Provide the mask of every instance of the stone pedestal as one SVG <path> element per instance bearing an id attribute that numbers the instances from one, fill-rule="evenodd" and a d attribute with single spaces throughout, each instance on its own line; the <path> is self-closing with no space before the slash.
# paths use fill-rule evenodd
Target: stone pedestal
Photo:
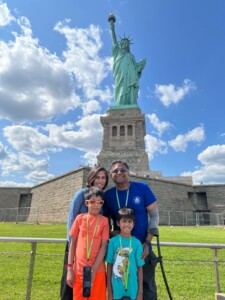
<path id="1" fill-rule="evenodd" d="M 101 123 L 103 127 L 103 136 L 102 149 L 97 158 L 98 162 L 104 166 L 109 169 L 112 161 L 117 160 L 123 160 L 127 162 L 129 166 L 132 173 L 140 175 L 148 175 L 150 171 L 149 166 L 148 156 L 145 151 L 145 147 L 144 138 L 146 134 L 145 117 L 141 112 L 138 107 L 132 108 L 115 108 L 111 107 L 107 112 L 107 116 L 101 117 Z"/>

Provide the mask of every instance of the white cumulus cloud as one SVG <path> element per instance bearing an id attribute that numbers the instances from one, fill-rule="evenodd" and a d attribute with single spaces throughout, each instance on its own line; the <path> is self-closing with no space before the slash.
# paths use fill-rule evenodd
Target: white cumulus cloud
<path id="1" fill-rule="evenodd" d="M 32 171 L 25 176 L 26 179 L 31 181 L 44 182 L 44 181 L 52 179 L 54 176 L 53 174 L 49 174 L 47 171 L 43 170 L 35 170 L 33 171 Z"/>
<path id="2" fill-rule="evenodd" d="M 7 150 L 5 146 L 0 142 L 0 162 L 1 164 L 1 160 L 5 159 L 7 156 Z"/>
<path id="3" fill-rule="evenodd" d="M 53 145 L 52 145 L 51 141 L 48 136 L 47 136 L 43 134 L 36 128 L 31 127 L 27 126 L 18 125 L 14 125 L 12 126 L 8 126 L 3 129 L 4 135 L 7 139 L 8 143 L 10 143 L 14 149 L 19 151 L 22 152 L 32 153 L 38 155 L 45 153 L 49 151 L 55 152 L 59 150 Z"/>
<path id="4" fill-rule="evenodd" d="M 101 85 L 111 69 L 111 65 L 109 57 L 101 57 L 100 52 L 102 47 L 101 30 L 98 26 L 91 25 L 87 28 L 70 28 L 67 21 L 57 23 L 54 29 L 59 33 L 65 35 L 67 46 L 66 50 L 62 52 L 62 57 L 58 57 L 55 53 L 51 53 L 47 48 L 43 47 L 38 39 L 33 36 L 32 28 L 30 22 L 27 18 L 22 16 L 15 20 L 19 29 L 15 30 L 12 34 L 14 38 L 9 42 L 0 41 L 0 76 L 1 80 L 0 91 L 1 107 L 0 114 L 0 118 L 11 120 L 15 122 L 28 122 L 44 120 L 51 120 L 54 115 L 63 114 L 82 106 L 86 102 L 92 101 L 92 105 L 88 104 L 82 107 L 85 115 L 92 109 L 95 111 L 101 108 L 97 101 L 110 103 L 112 96 L 112 91 L 110 87 Z M 2 18 L 6 13 L 1 12 L 0 15 Z M 0 6 L 6 10 L 7 5 Z"/>
<path id="5" fill-rule="evenodd" d="M 178 103 L 192 90 L 196 89 L 196 85 L 191 80 L 187 79 L 185 79 L 182 86 L 181 87 L 177 87 L 174 85 L 173 84 L 163 85 L 156 84 L 155 87 L 155 94 L 158 99 L 167 107 L 174 103 Z"/>
<path id="6" fill-rule="evenodd" d="M 153 159 L 155 154 L 158 153 L 162 154 L 166 154 L 167 152 L 168 146 L 167 148 L 167 143 L 149 134 L 145 136 L 145 139 L 146 151 L 148 155 L 150 162 Z"/>
<path id="7" fill-rule="evenodd" d="M 34 170 L 47 170 L 48 166 L 48 163 L 46 159 L 37 159 L 28 155 L 24 153 L 21 153 L 17 154 L 12 152 L 8 152 L 8 154 L 7 158 L 2 161 L 2 174 L 3 176 L 7 176 L 12 172 L 16 172 L 14 173 L 21 172 L 31 172 Z"/>
<path id="8" fill-rule="evenodd" d="M 207 183 L 212 183 L 210 184 L 219 183 L 224 183 L 225 181 L 225 145 L 214 145 L 208 147 L 200 153 L 199 152 L 198 159 L 202 165 L 192 172 L 190 171 L 184 172 L 180 175 L 192 175 L 194 184 Z"/>
<path id="9" fill-rule="evenodd" d="M 101 107 L 99 102 L 95 100 L 91 100 L 87 102 L 83 104 L 82 103 L 83 115 L 88 115 L 94 112 L 100 111 Z"/>
<path id="10" fill-rule="evenodd" d="M 99 53 L 103 45 L 101 38 L 101 29 L 97 26 L 91 25 L 87 28 L 73 28 L 69 27 L 69 20 L 65 20 L 64 22 L 58 22 L 54 29 L 65 36 L 68 49 L 63 52 L 66 68 L 72 72 L 76 80 L 78 87 L 82 88 L 85 98 L 92 101 L 93 99 L 109 103 L 112 96 L 112 92 L 108 86 L 99 88 L 102 81 L 107 77 L 108 73 L 111 69 L 111 60 L 107 57 L 101 57 Z"/>
<path id="11" fill-rule="evenodd" d="M 171 127 L 171 123 L 169 122 L 164 121 L 160 121 L 156 114 L 154 113 L 152 114 L 147 114 L 146 116 L 149 120 L 153 127 L 157 130 L 157 134 L 160 136 L 167 130 Z"/>
<path id="12" fill-rule="evenodd" d="M 19 122 L 33 121 L 50 119 L 54 115 L 60 113 L 65 113 L 70 109 L 77 107 L 80 103 L 79 97 L 74 94 L 74 85 L 71 73 L 66 69 L 64 64 L 55 54 L 51 54 L 46 48 L 40 46 L 38 40 L 32 37 L 32 32 L 29 20 L 24 17 L 18 21 L 23 34 L 14 33 L 15 40 L 7 43 L 5 42 L 0 42 L 0 71 L 1 83 L 0 92 L 1 106 L 0 117 Z"/>
<path id="13" fill-rule="evenodd" d="M 198 155 L 198 159 L 202 164 L 206 165 L 213 164 L 211 163 L 218 165 L 224 165 L 225 167 L 225 145 L 214 145 L 208 147 Z"/>
<path id="14" fill-rule="evenodd" d="M 168 142 L 169 146 L 173 148 L 174 150 L 178 152 L 181 151 L 186 151 L 186 149 L 189 143 L 191 142 L 198 143 L 198 144 L 205 140 L 205 132 L 203 126 L 199 126 L 190 131 L 185 134 L 179 134 L 175 139 L 171 140 Z"/>
<path id="15" fill-rule="evenodd" d="M 8 8 L 6 3 L 4 3 L 0 2 L 0 27 L 3 26 L 5 26 L 12 22 L 12 21 L 16 19 L 11 15 L 10 10 Z"/>
<path id="16" fill-rule="evenodd" d="M 10 145 L 17 151 L 39 155 L 47 153 L 60 151 L 64 148 L 68 148 L 77 149 L 83 151 L 97 151 L 100 149 L 102 137 L 102 127 L 100 123 L 100 115 L 95 114 L 85 116 L 75 123 L 70 123 L 60 126 L 53 123 L 49 124 L 41 128 L 36 128 L 28 126 L 16 125 L 8 126 L 4 128 L 4 135 Z M 2 148 L 4 150 L 3 145 Z"/>
<path id="17" fill-rule="evenodd" d="M 9 180 L 5 180 L 7 181 L 0 181 L 0 187 L 11 187 L 9 188 L 16 187 L 31 187 L 33 186 L 33 182 L 25 182 L 19 183 L 11 180 L 11 181 Z"/>

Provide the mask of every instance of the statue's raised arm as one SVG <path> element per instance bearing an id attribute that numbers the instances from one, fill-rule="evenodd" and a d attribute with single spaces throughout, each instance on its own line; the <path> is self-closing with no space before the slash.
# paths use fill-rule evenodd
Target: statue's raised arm
<path id="1" fill-rule="evenodd" d="M 112 14 L 110 14 L 108 20 L 110 24 L 111 33 L 113 45 L 115 46 L 117 44 L 117 40 L 115 30 L 115 23 L 116 19 L 114 15 Z"/>
<path id="2" fill-rule="evenodd" d="M 115 25 L 116 19 L 114 15 L 110 14 L 108 19 L 111 31 L 112 41 L 112 52 L 114 60 L 113 67 L 113 71 L 115 87 L 114 95 L 115 99 L 115 106 L 117 107 L 130 106 L 137 107 L 137 102 L 139 86 L 139 79 L 141 75 L 146 63 L 146 59 L 141 60 L 139 63 L 136 63 L 135 58 L 130 52 L 130 46 L 131 42 L 129 38 L 124 36 L 118 43 L 115 31 Z"/>

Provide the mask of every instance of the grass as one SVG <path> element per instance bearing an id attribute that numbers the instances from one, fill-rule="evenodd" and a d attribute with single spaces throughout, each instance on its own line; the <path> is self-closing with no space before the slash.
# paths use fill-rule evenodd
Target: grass
<path id="1" fill-rule="evenodd" d="M 174 299 L 194 299 L 211 300 L 215 299 L 215 281 L 213 257 L 212 249 L 194 248 L 161 247 L 162 254 L 164 258 L 164 264 L 169 285 Z M 160 237 L 161 241 L 196 243 L 202 243 L 219 244 L 225 242 L 223 228 L 207 227 L 162 227 L 160 231 Z M 219 259 L 224 261 L 219 265 L 221 290 L 225 291 L 225 249 L 219 251 Z M 159 299 L 168 299 L 159 266 L 158 265 L 156 274 L 157 284 L 159 291 Z"/>
<path id="2" fill-rule="evenodd" d="M 174 300 L 211 300 L 215 299 L 215 283 L 213 257 L 213 253 L 211 249 L 186 248 L 168 247 L 161 247 L 166 274 L 171 291 Z M 31 245 L 28 243 L 13 243 L 0 242 L 0 300 L 21 300 L 26 298 L 26 289 L 30 258 Z M 59 291 L 65 245 L 61 244 L 39 243 L 37 246 L 37 252 L 35 261 L 33 282 L 32 285 L 32 300 L 55 300 L 59 299 Z M 175 242 L 202 243 L 225 243 L 225 233 L 223 228 L 207 227 L 160 227 L 160 241 Z M 8 237 L 28 237 L 51 238 L 65 238 L 66 234 L 66 228 L 65 224 L 39 224 L 22 224 L 0 223 L 0 235 Z M 163 300 L 168 299 L 159 264 L 156 269 L 156 278 L 158 290 L 158 299 Z M 220 260 L 219 269 L 221 290 L 225 293 L 225 249 L 221 249 L 218 255 Z M 157 253 L 156 246 L 153 251 Z"/>

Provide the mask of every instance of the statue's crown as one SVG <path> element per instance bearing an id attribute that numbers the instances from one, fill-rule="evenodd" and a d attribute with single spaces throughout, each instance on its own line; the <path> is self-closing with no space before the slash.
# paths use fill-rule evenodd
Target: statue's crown
<path id="1" fill-rule="evenodd" d="M 120 46 L 122 42 L 127 41 L 130 43 L 128 44 L 133 44 L 132 39 L 129 38 L 131 37 L 126 37 L 124 33 L 124 37 L 121 38 L 120 36 Z"/>

